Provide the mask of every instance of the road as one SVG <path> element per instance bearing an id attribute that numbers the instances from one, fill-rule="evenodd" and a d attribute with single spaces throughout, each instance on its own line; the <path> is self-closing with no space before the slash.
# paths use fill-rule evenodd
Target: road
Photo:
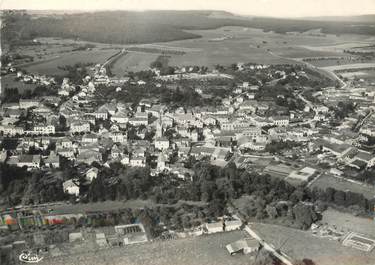
<path id="1" fill-rule="evenodd" d="M 110 63 L 120 57 L 124 54 L 126 54 L 126 50 L 124 49 L 123 49 L 118 53 L 113 55 L 109 58 L 102 64 L 102 68 L 106 67 L 106 65 Z"/>
<path id="2" fill-rule="evenodd" d="M 302 59 L 296 58 L 291 58 L 278 55 L 271 51 L 268 51 L 269 54 L 275 57 L 277 57 L 283 59 L 292 60 L 303 64 L 309 68 L 313 70 L 317 71 L 323 74 L 324 74 L 332 79 L 337 80 L 341 85 L 340 89 L 344 89 L 346 88 L 348 84 L 347 84 L 341 79 L 337 76 L 335 72 L 328 69 L 315 66 L 312 64 L 308 62 L 303 61 Z"/>
<path id="3" fill-rule="evenodd" d="M 261 245 L 275 257 L 285 264 L 288 265 L 292 265 L 294 264 L 290 261 L 293 260 L 287 255 L 280 250 L 276 250 L 272 245 L 268 243 L 259 236 L 256 231 L 255 231 L 251 228 L 251 224 L 249 225 L 245 225 L 244 230 L 245 231 L 252 237 L 258 241 Z M 239 218 L 242 222 L 246 224 L 247 222 L 245 215 L 240 212 L 231 202 L 230 205 L 234 212 L 235 216 Z"/>
<path id="4" fill-rule="evenodd" d="M 359 121 L 358 122 L 355 126 L 353 130 L 354 131 L 358 132 L 365 122 L 371 117 L 374 112 L 371 108 L 370 111 L 365 117 L 364 117 Z"/>

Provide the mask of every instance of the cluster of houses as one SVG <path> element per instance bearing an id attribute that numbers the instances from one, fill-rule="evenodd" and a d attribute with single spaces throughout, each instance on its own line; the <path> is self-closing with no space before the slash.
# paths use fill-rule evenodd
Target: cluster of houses
<path id="1" fill-rule="evenodd" d="M 91 165 L 95 163 L 108 166 L 114 162 L 133 167 L 150 167 L 152 173 L 169 172 L 184 180 L 190 180 L 193 172 L 183 165 L 193 156 L 196 160 L 206 159 L 219 166 L 225 166 L 232 155 L 261 154 L 265 152 L 267 146 L 274 142 L 289 141 L 308 144 L 310 152 L 322 150 L 321 158 L 329 161 L 328 152 L 337 158 L 333 163 L 343 163 L 355 168 L 370 167 L 374 166 L 375 160 L 373 155 L 359 147 L 361 141 L 372 134 L 371 126 L 373 119 L 367 119 L 357 133 L 347 130 L 359 118 L 350 117 L 340 126 L 325 134 L 314 125 L 318 122 L 326 123 L 332 113 L 327 106 L 332 98 L 341 97 L 347 92 L 331 93 L 329 88 L 313 95 L 323 101 L 325 105 L 307 102 L 305 110 L 292 111 L 285 107 L 277 105 L 272 98 L 255 99 L 260 87 L 247 82 L 239 83 L 229 96 L 222 98 L 222 105 L 215 107 L 196 107 L 172 109 L 155 98 L 143 98 L 137 105 L 119 102 L 115 99 L 98 105 L 95 91 L 102 85 L 112 81 L 108 78 L 105 67 L 98 65 L 91 68 L 91 75 L 85 77 L 84 84 L 78 87 L 67 78 L 64 78 L 56 96 L 30 99 L 20 99 L 18 103 L 4 103 L 0 110 L 1 117 L 0 128 L 2 135 L 17 139 L 15 146 L 2 152 L 1 159 L 9 164 L 30 169 L 41 168 L 60 168 L 60 159 L 64 158 L 78 164 Z M 70 194 L 79 195 L 78 180 L 73 179 L 64 184 L 64 190 Z M 268 69 L 265 65 L 237 65 L 238 69 Z M 279 79 L 287 78 L 286 72 L 279 70 L 273 74 Z M 365 115 L 371 106 L 364 98 L 361 102 L 365 106 L 362 110 Z M 374 99 L 374 94 L 366 89 L 367 93 L 359 93 L 364 97 Z M 312 111 L 316 112 L 314 119 L 305 119 Z M 301 71 L 297 73 L 292 72 L 296 77 L 303 76 L 305 72 Z M 116 80 L 120 83 L 130 80 Z M 196 74 L 185 70 L 186 74 Z"/>
<path id="2" fill-rule="evenodd" d="M 28 74 L 24 73 L 21 71 L 17 71 L 16 76 L 17 80 L 27 84 L 36 84 L 45 86 L 49 86 L 52 85 L 56 83 L 55 79 L 52 77 L 48 77 L 44 75 L 34 74 Z M 15 68 L 11 68 L 11 73 L 12 71 L 16 71 Z"/>

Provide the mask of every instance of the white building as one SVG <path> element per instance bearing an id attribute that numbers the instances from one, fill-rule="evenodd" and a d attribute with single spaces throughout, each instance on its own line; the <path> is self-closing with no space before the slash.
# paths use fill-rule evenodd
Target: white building
<path id="1" fill-rule="evenodd" d="M 90 123 L 86 122 L 75 121 L 70 124 L 70 132 L 73 133 L 89 132 L 90 130 Z"/>
<path id="2" fill-rule="evenodd" d="M 166 138 L 158 138 L 156 139 L 155 140 L 155 148 L 160 150 L 164 150 L 169 148 L 170 144 L 168 139 Z"/>
<path id="3" fill-rule="evenodd" d="M 146 158 L 144 157 L 135 157 L 130 160 L 130 166 L 137 167 L 145 167 L 146 165 Z"/>
<path id="4" fill-rule="evenodd" d="M 63 191 L 68 194 L 78 196 L 80 192 L 78 181 L 79 180 L 71 179 L 64 182 L 63 183 Z"/>
<path id="5" fill-rule="evenodd" d="M 51 134 L 55 134 L 55 126 L 53 125 L 37 124 L 39 125 L 34 125 L 33 129 L 33 133 L 36 134 L 46 135 Z"/>
<path id="6" fill-rule="evenodd" d="M 289 117 L 285 116 L 274 116 L 276 117 L 271 117 L 271 119 L 277 127 L 278 126 L 288 126 L 289 124 Z"/>

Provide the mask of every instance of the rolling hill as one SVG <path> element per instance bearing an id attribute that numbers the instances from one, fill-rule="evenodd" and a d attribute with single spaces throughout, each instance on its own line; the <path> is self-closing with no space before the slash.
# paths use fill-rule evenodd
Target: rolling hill
<path id="1" fill-rule="evenodd" d="M 127 44 L 161 42 L 195 38 L 199 38 L 199 35 L 191 33 L 185 30 L 212 29 L 224 26 L 240 26 L 258 28 L 279 33 L 284 33 L 292 31 L 302 32 L 314 29 L 321 29 L 323 33 L 346 34 L 344 33 L 375 35 L 374 23 L 370 20 L 375 16 L 369 16 L 359 22 L 357 17 L 347 21 L 328 21 L 285 19 L 258 17 L 249 17 L 237 16 L 227 12 L 217 11 L 146 11 L 142 12 L 128 11 L 107 11 L 84 13 L 64 14 L 57 16 L 33 16 L 23 12 L 9 11 L 3 13 L 2 42 L 17 43 L 37 37 L 51 37 L 72 38 L 104 43 Z"/>

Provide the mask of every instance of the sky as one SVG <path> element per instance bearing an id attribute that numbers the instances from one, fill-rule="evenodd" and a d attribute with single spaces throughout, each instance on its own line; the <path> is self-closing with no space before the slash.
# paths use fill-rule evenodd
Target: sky
<path id="1" fill-rule="evenodd" d="M 21 9 L 44 10 L 136 10 L 223 10 L 242 15 L 271 16 L 274 17 L 293 17 L 316 16 L 339 16 L 369 14 L 375 14 L 375 0 L 0 0 L 0 9 Z"/>

